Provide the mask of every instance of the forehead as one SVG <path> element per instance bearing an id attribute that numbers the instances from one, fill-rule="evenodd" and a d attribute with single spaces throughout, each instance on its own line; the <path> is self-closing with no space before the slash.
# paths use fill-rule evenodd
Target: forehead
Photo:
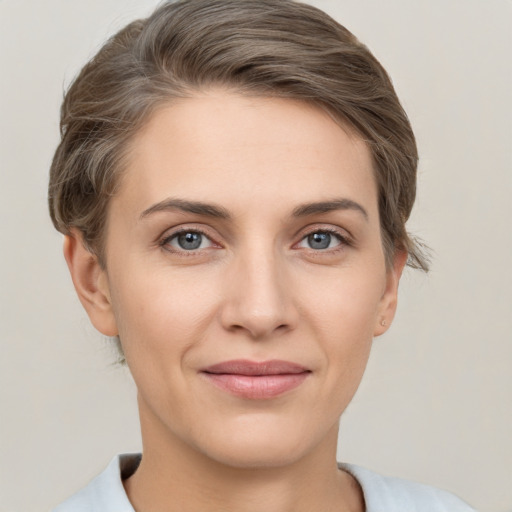
<path id="1" fill-rule="evenodd" d="M 333 120 L 325 111 L 304 102 L 289 99 L 249 97 L 222 90 L 213 90 L 185 99 L 180 99 L 157 110 L 132 141 L 126 170 L 119 193 L 112 202 L 128 201 L 141 211 L 167 195 L 191 197 L 196 200 L 211 201 L 213 196 L 228 207 L 247 206 L 245 199 L 256 196 L 260 202 L 304 202 L 336 196 L 352 195 L 354 199 L 375 203 L 369 206 L 370 211 L 376 204 L 376 189 L 374 181 L 371 155 L 365 143 L 351 131 Z"/>

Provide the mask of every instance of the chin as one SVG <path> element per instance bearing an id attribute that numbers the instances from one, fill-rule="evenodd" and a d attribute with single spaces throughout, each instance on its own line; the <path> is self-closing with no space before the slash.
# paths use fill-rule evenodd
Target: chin
<path id="1" fill-rule="evenodd" d="M 226 466 L 242 469 L 275 468 L 292 465 L 312 451 L 326 432 L 316 434 L 298 422 L 291 425 L 286 422 L 273 422 L 266 418 L 253 418 L 246 421 L 240 421 L 235 425 L 217 429 L 212 428 L 208 433 L 207 437 L 202 438 L 202 446 L 195 445 L 197 449 L 203 452 L 208 458 Z M 337 430 L 333 438 L 335 443 L 337 436 Z"/>
<path id="2" fill-rule="evenodd" d="M 230 442 L 224 446 L 212 446 L 207 449 L 205 454 L 212 460 L 225 466 L 241 469 L 278 468 L 292 465 L 303 456 L 304 446 L 301 451 L 298 447 L 283 446 L 275 442 L 262 441 L 264 442 L 236 442 Z"/>

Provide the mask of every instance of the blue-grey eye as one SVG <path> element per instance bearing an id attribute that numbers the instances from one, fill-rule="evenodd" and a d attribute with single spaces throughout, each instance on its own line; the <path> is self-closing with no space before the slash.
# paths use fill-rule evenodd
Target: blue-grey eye
<path id="1" fill-rule="evenodd" d="M 190 233 L 183 233 L 177 236 L 177 241 L 180 247 L 185 250 L 194 250 L 198 249 L 201 245 L 202 239 L 202 235 L 199 233 L 188 232 Z"/>
<path id="2" fill-rule="evenodd" d="M 330 233 L 321 232 L 317 232 L 311 234 L 307 236 L 309 246 L 313 249 L 325 249 L 329 247 L 331 242 L 332 237 Z"/>
<path id="3" fill-rule="evenodd" d="M 200 232 L 194 231 L 185 231 L 177 234 L 173 236 L 169 239 L 168 244 L 175 249 L 187 251 L 192 251 L 205 248 L 206 247 L 210 247 L 212 244 L 208 237 Z"/>
<path id="4" fill-rule="evenodd" d="M 331 233 L 326 231 L 317 231 L 311 233 L 303 238 L 299 244 L 299 247 L 302 247 L 317 250 L 323 250 L 332 248 L 337 246 L 342 243 L 341 236 L 337 236 L 335 233 Z"/>

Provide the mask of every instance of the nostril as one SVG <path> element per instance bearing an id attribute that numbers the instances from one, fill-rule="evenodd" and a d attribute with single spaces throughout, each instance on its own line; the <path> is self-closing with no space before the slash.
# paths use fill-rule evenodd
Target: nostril
<path id="1" fill-rule="evenodd" d="M 283 334 L 290 329 L 290 325 L 286 323 L 282 323 L 278 325 L 262 322 L 247 322 L 244 324 L 236 323 L 226 326 L 228 331 L 234 333 L 245 333 L 250 337 L 254 339 L 263 339 L 276 334 Z"/>

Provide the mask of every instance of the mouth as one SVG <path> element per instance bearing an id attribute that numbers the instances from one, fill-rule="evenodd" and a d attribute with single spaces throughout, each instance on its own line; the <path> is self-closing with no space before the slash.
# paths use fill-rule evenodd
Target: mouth
<path id="1" fill-rule="evenodd" d="M 262 400 L 274 398 L 300 386 L 307 378 L 311 374 L 311 370 L 292 362 L 279 360 L 272 360 L 260 362 L 256 362 L 245 360 L 233 360 L 219 363 L 203 369 L 201 373 L 211 384 L 224 391 L 241 398 L 256 400 Z"/>

